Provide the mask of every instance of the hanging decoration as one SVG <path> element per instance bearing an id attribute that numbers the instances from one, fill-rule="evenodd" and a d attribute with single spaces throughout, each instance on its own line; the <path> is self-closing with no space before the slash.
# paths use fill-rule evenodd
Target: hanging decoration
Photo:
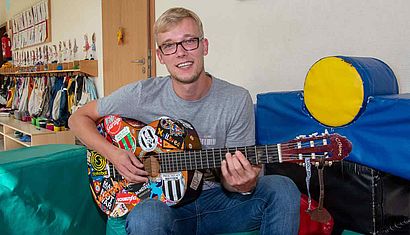
<path id="1" fill-rule="evenodd" d="M 12 29 L 13 33 L 12 38 L 12 50 L 24 48 L 38 44 L 50 41 L 51 34 L 50 29 L 49 0 L 43 0 L 26 10 L 19 13 L 12 18 Z"/>

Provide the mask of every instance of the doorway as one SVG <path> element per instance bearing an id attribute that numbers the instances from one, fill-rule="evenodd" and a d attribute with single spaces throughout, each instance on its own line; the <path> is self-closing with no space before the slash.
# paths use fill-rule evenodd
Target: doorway
<path id="1" fill-rule="evenodd" d="M 104 95 L 106 96 L 122 86 L 135 81 L 146 79 L 156 74 L 156 67 L 155 44 L 153 36 L 152 29 L 155 19 L 155 0 L 102 0 L 102 7 L 103 62 L 103 73 Z"/>

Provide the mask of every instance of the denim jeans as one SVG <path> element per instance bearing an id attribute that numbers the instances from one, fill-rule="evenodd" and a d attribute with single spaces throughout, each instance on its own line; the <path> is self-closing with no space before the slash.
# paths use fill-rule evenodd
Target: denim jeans
<path id="1" fill-rule="evenodd" d="M 159 201 L 153 200 L 146 200 L 138 204 L 129 214 L 126 221 L 126 230 L 128 234 L 168 234 L 214 234 L 240 232 L 256 230 L 260 230 L 260 234 L 273 235 L 290 235 L 298 233 L 300 210 L 300 193 L 295 184 L 287 177 L 276 175 L 269 175 L 261 177 L 253 194 L 249 195 L 242 195 L 238 193 L 227 192 L 220 187 L 204 190 L 199 197 L 195 201 L 180 207 L 169 207 L 165 204 Z"/>

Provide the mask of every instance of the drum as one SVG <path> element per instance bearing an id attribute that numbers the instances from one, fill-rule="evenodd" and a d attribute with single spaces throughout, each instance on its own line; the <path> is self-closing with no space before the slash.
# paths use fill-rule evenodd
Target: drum
<path id="1" fill-rule="evenodd" d="M 369 96 L 398 94 L 399 90 L 397 81 L 395 75 L 388 65 L 378 59 L 366 57 L 356 57 L 332 56 L 323 58 L 316 62 L 310 69 L 306 77 L 304 87 L 304 99 L 305 105 L 311 116 L 324 125 L 333 127 L 344 126 L 356 120 L 365 109 Z"/>

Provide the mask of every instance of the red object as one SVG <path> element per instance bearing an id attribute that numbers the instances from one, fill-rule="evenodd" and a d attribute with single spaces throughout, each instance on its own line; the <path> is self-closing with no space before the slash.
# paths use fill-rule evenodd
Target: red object
<path id="1" fill-rule="evenodd" d="M 303 194 L 302 193 L 301 199 L 300 214 L 300 218 L 299 235 L 331 235 L 333 229 L 334 221 L 332 216 L 328 222 L 324 223 L 321 223 L 316 221 L 312 221 L 309 214 L 305 211 L 308 209 L 308 199 L 307 195 Z M 312 199 L 311 204 L 311 208 L 312 210 L 318 207 L 318 203 Z M 327 210 L 324 207 L 323 210 Z"/>
<path id="2" fill-rule="evenodd" d="M 7 34 L 5 35 L 1 38 L 2 50 L 3 54 L 3 58 L 7 59 L 12 57 L 11 48 L 11 42 L 10 38 L 8 38 Z"/>
<path id="3" fill-rule="evenodd" d="M 122 119 L 118 116 L 116 115 L 112 115 L 105 118 L 104 121 L 106 128 L 107 133 L 114 136 L 114 135 L 118 134 L 121 129 L 122 125 L 121 123 Z"/>
<path id="4" fill-rule="evenodd" d="M 54 131 L 54 127 L 53 123 L 47 123 L 46 125 L 46 129 L 53 131 Z"/>

